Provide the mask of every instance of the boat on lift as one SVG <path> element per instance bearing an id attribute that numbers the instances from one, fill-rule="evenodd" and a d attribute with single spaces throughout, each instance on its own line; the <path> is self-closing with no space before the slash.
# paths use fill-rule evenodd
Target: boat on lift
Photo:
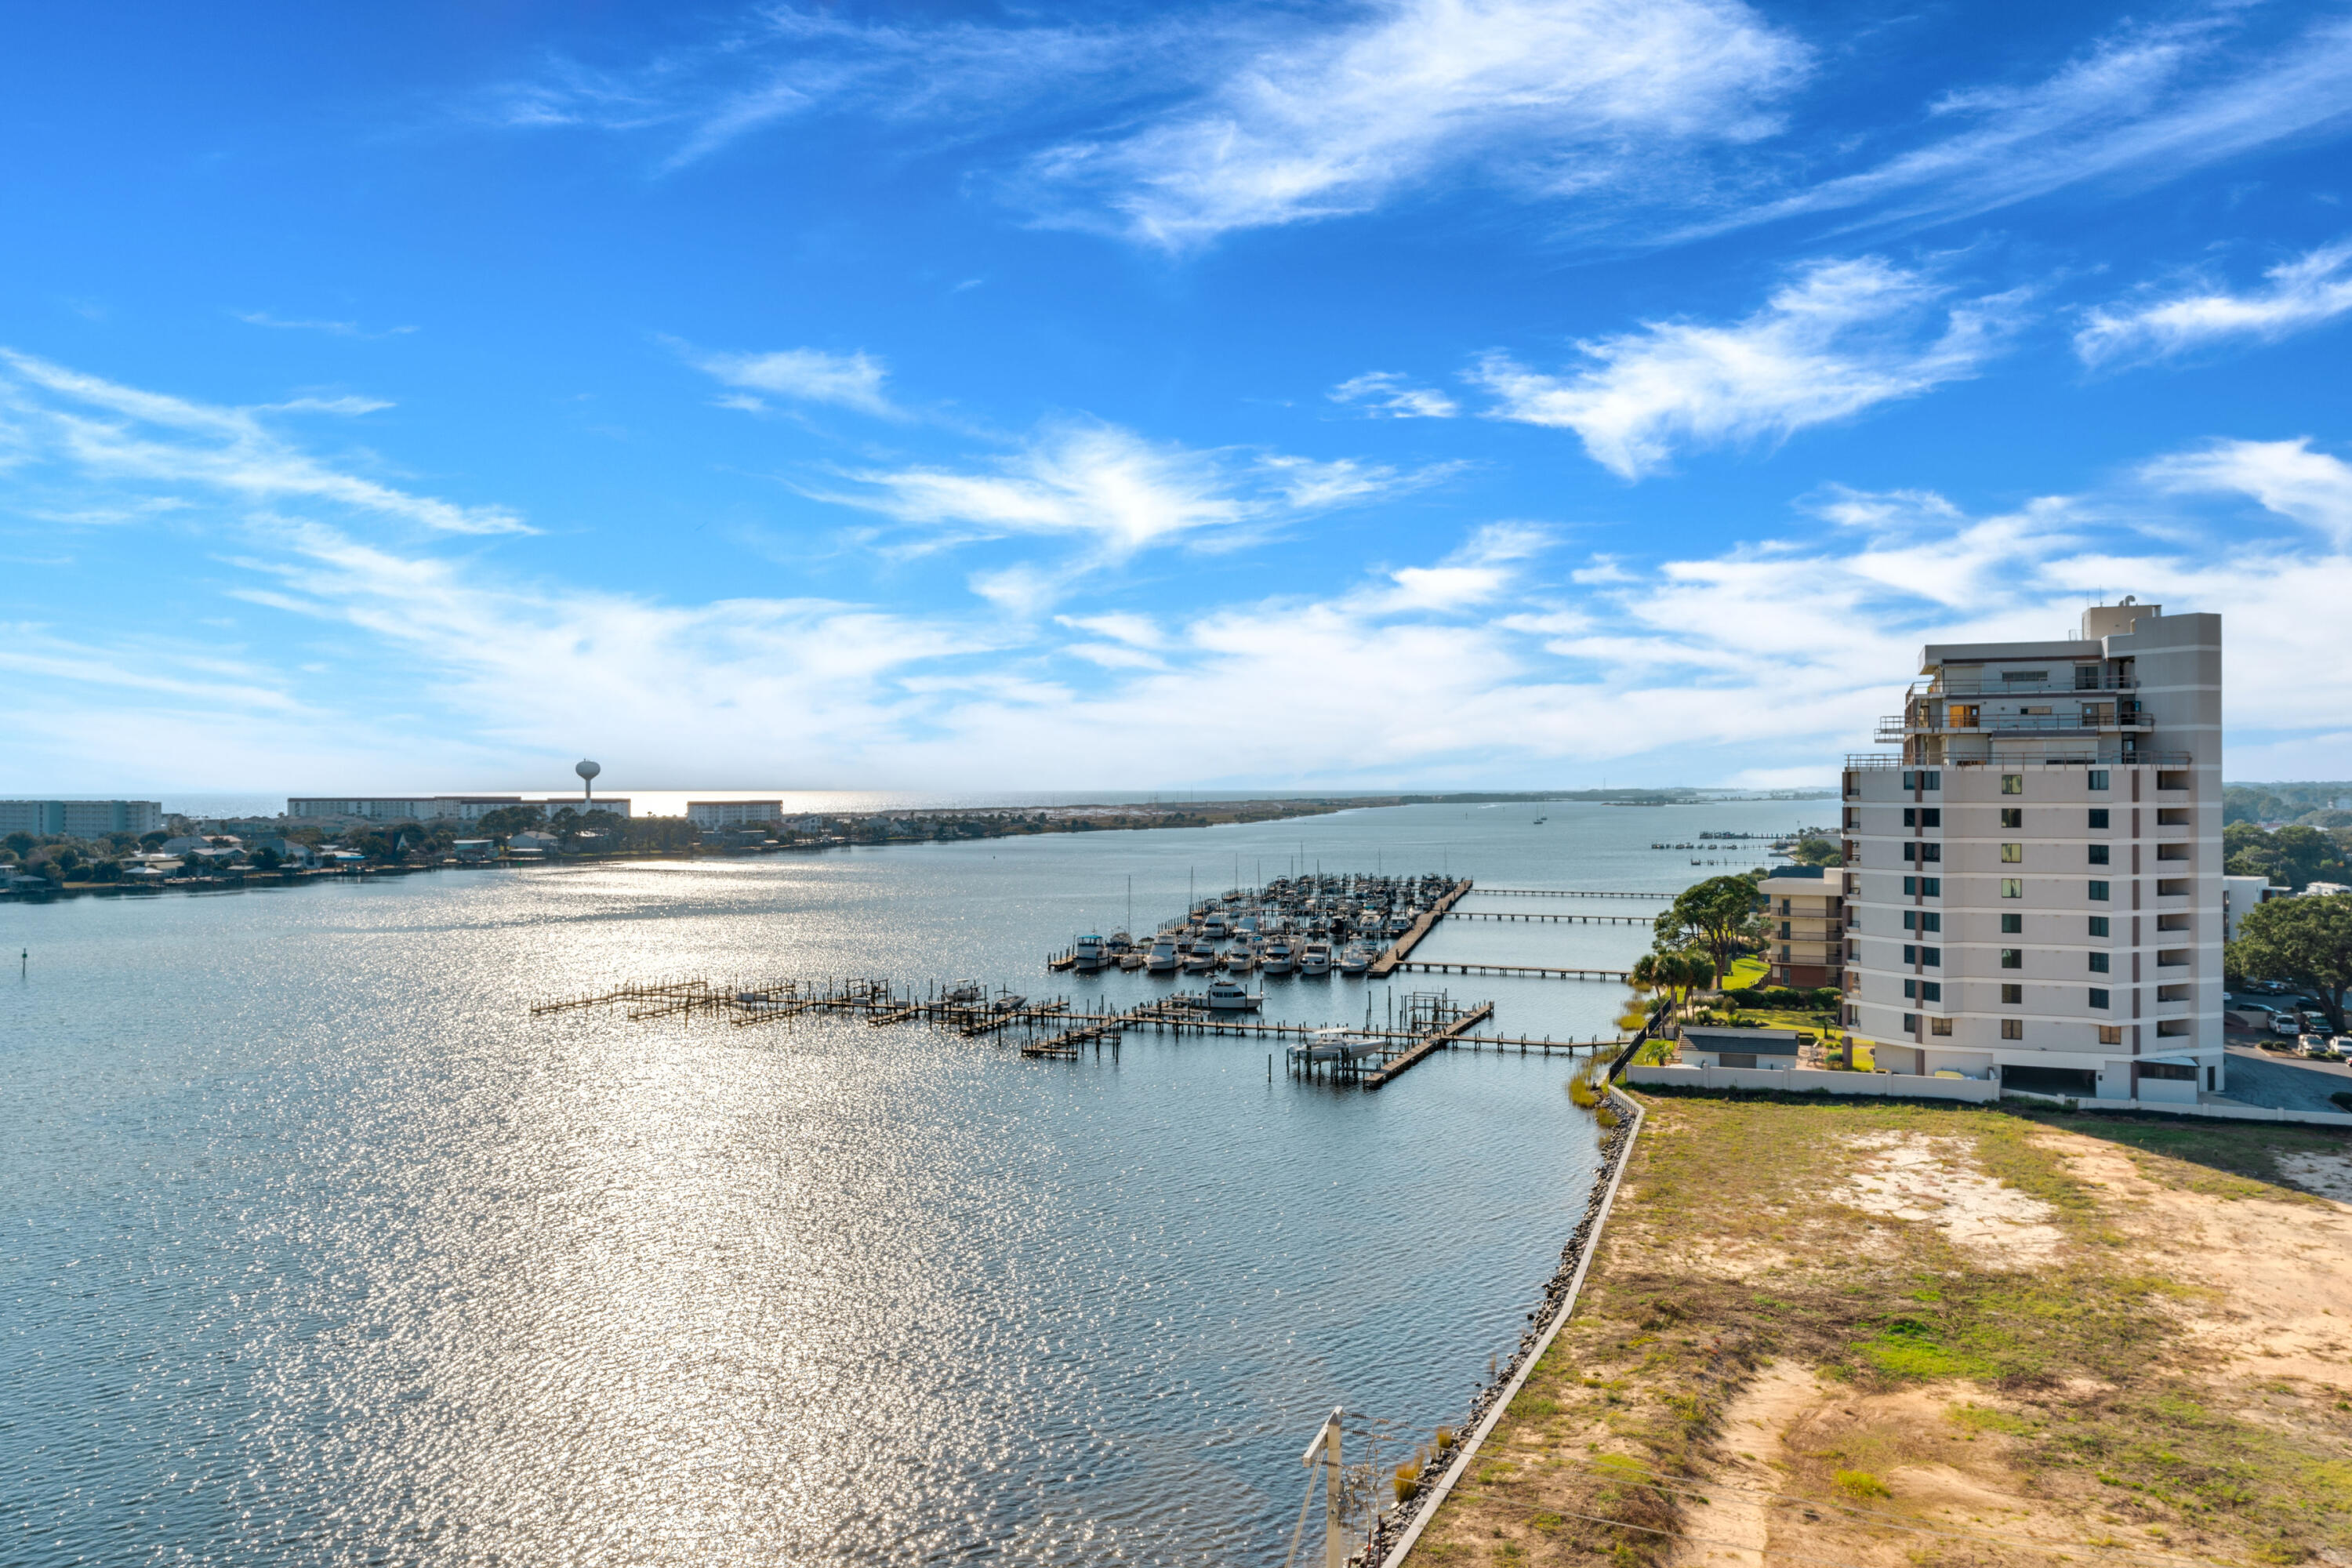
<path id="1" fill-rule="evenodd" d="M 964 980 L 958 982 L 943 994 L 943 1000 L 951 1004 L 965 1005 L 980 1003 L 986 997 L 986 987 L 978 980 Z"/>
<path id="2" fill-rule="evenodd" d="M 1328 1027 L 1316 1030 L 1306 1044 L 1292 1050 L 1293 1059 L 1309 1062 L 1340 1062 L 1352 1061 L 1375 1055 L 1381 1049 L 1383 1041 L 1344 1027 Z"/>

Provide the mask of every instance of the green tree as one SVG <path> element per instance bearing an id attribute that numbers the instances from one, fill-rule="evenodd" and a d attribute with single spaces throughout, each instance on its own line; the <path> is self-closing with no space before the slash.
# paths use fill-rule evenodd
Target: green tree
<path id="1" fill-rule="evenodd" d="M 1693 950 L 1704 953 L 1710 963 L 1710 989 L 1720 989 L 1723 976 L 1744 948 L 1761 938 L 1764 929 L 1760 915 L 1761 900 L 1752 880 L 1743 876 L 1723 876 L 1706 879 L 1683 891 L 1669 909 L 1657 917 L 1654 929 L 1660 947 L 1670 950 Z"/>
<path id="2" fill-rule="evenodd" d="M 168 833 L 161 830 L 155 830 L 141 836 L 138 841 L 142 847 L 151 851 L 157 849 L 172 836 Z"/>
<path id="3" fill-rule="evenodd" d="M 540 826 L 544 818 L 542 809 L 535 805 L 517 805 L 499 808 L 484 814 L 473 824 L 474 828 L 482 835 L 503 842 L 514 834 Z"/>
<path id="4" fill-rule="evenodd" d="M 2258 875 L 2299 890 L 2313 880 L 2343 880 L 2352 877 L 2352 865 L 2347 865 L 2343 847 L 2326 831 L 2307 826 L 2290 826 L 2270 833 L 2248 822 L 2226 825 L 2223 835 L 2225 869 L 2234 875 Z"/>
<path id="5" fill-rule="evenodd" d="M 0 843 L 5 843 L 20 859 L 29 855 L 31 850 L 36 847 L 37 841 L 31 835 L 18 831 L 9 833 Z"/>
<path id="6" fill-rule="evenodd" d="M 254 868 L 264 872 L 276 871 L 280 867 L 283 858 L 277 850 L 268 846 L 264 846 L 252 852 L 249 859 Z"/>
<path id="7" fill-rule="evenodd" d="M 1629 976 L 1634 986 L 1664 993 L 1678 1008 L 1687 1002 L 1690 992 L 1711 982 L 1715 973 L 1711 960 L 1702 952 L 1685 950 L 1659 950 L 1642 955 L 1632 967 Z"/>
<path id="8" fill-rule="evenodd" d="M 1829 868 L 1843 866 L 1842 847 L 1837 841 L 1820 836 L 1809 836 L 1798 841 L 1790 849 L 1790 858 L 1797 864 Z"/>
<path id="9" fill-rule="evenodd" d="M 2352 984 L 2352 894 L 2273 900 L 2248 911 L 2241 924 L 2239 939 L 2227 944 L 2224 971 L 2231 976 L 2287 982 L 2315 991 L 2333 1033 L 2347 1033 L 2345 997 Z"/>

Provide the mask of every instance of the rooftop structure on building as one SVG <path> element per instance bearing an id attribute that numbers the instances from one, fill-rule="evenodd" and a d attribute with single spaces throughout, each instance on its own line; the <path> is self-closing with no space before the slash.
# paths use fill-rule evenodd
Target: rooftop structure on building
<path id="1" fill-rule="evenodd" d="M 2221 877 L 2221 621 L 2215 614 L 2174 615 L 2128 600 L 2086 610 L 2074 639 L 1927 647 L 1901 713 L 1881 721 L 1877 739 L 1900 745 L 1898 755 L 1849 757 L 1844 777 L 1846 1023 L 1891 1070 L 1997 1078 L 2008 1088 L 2099 1099 L 2188 1101 L 2224 1090 L 2221 953 L 2227 911 Z"/>
<path id="2" fill-rule="evenodd" d="M 163 822 L 161 803 L 124 800 L 0 800 L 0 833 L 23 832 L 44 836 L 93 837 L 117 832 L 139 834 L 160 830 Z"/>
<path id="3" fill-rule="evenodd" d="M 608 811 L 625 818 L 631 815 L 629 797 L 598 797 L 589 800 L 577 796 L 528 798 L 519 795 L 436 795 L 393 797 L 293 797 L 289 800 L 287 815 L 294 818 L 382 822 L 447 820 L 473 822 L 492 812 L 519 806 L 536 808 L 550 816 L 562 809 Z"/>

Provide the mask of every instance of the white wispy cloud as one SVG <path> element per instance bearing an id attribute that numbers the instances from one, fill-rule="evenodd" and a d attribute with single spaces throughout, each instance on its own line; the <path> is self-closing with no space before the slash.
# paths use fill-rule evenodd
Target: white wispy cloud
<path id="1" fill-rule="evenodd" d="M 2269 511 L 2308 527 L 2333 540 L 2339 548 L 2352 547 L 2352 464 L 2327 453 L 2314 451 L 2308 437 L 2280 441 L 2221 440 L 2153 461 L 2142 468 L 2142 478 L 2159 489 L 2175 492 L 2233 492 L 2250 498 Z"/>
<path id="2" fill-rule="evenodd" d="M 197 486 L 251 503 L 320 502 L 443 533 L 491 534 L 533 531 L 505 507 L 464 505 L 406 490 L 324 460 L 269 428 L 257 409 L 212 405 L 122 385 L 1 348 L 0 363 L 15 373 L 14 383 L 0 377 L 0 405 L 11 406 L 24 422 L 40 426 L 47 454 L 97 479 L 132 483 Z M 352 414 L 380 405 L 364 400 L 298 400 L 277 408 Z"/>
<path id="3" fill-rule="evenodd" d="M 1490 416 L 1576 430 L 1592 458 L 1628 479 L 1661 469 L 1678 447 L 1778 438 L 1972 374 L 1998 352 L 2022 310 L 2022 297 L 2011 292 L 1948 304 L 1955 289 L 1927 274 L 1869 257 L 1810 264 L 1749 317 L 1727 325 L 1667 321 L 1578 346 L 1590 363 L 1565 376 L 1529 370 L 1500 353 L 1488 354 L 1472 378 L 1497 398 Z"/>
<path id="4" fill-rule="evenodd" d="M 897 419 L 905 416 L 886 394 L 887 369 L 883 362 L 861 351 L 845 354 L 807 348 L 759 353 L 710 353 L 682 348 L 689 362 L 724 384 L 754 394 L 763 393 L 799 402 L 835 405 L 878 417 Z"/>
<path id="5" fill-rule="evenodd" d="M 1807 215 L 1853 212 L 1864 222 L 1960 218 L 2093 182 L 2151 184 L 2338 124 L 2352 113 L 2352 21 L 2329 14 L 2260 46 L 2245 43 L 2242 31 L 2255 9 L 2224 3 L 2182 19 L 2126 24 L 2037 82 L 1948 91 L 1930 106 L 1919 143 L 1861 171 L 1816 182 L 1788 195 L 1746 204 L 1690 231 L 1706 232 Z M 1874 141 L 1900 135 L 1890 126 Z"/>
<path id="6" fill-rule="evenodd" d="M 374 340 L 415 333 L 418 329 L 413 325 L 402 325 L 371 331 L 354 321 L 318 319 L 279 319 L 262 311 L 234 311 L 235 318 L 248 324 L 273 329 L 319 331 L 327 335 Z"/>
<path id="7" fill-rule="evenodd" d="M 1094 421 L 1066 421 L 1048 426 L 1013 454 L 973 467 L 914 466 L 852 470 L 843 475 L 858 488 L 810 490 L 814 498 L 861 508 L 955 541 L 1037 533 L 1080 540 L 1095 558 L 1116 561 L 1152 546 L 1181 542 L 1195 548 L 1233 548 L 1286 521 L 1403 492 L 1444 476 L 1447 468 L 1405 472 L 1385 465 L 1193 448 L 1151 440 L 1119 426 Z"/>
<path id="8" fill-rule="evenodd" d="M 1374 417 L 1449 418 L 1460 412 L 1454 399 L 1435 389 L 1410 385 L 1403 375 L 1394 373 L 1374 372 L 1358 375 L 1334 387 L 1328 396 L 1334 402 L 1355 406 Z"/>
<path id="9" fill-rule="evenodd" d="M 1806 50 L 1736 0 L 1397 0 L 1347 26 L 1309 30 L 1234 58 L 1204 96 L 1117 136 L 1068 141 L 1035 159 L 1032 171 L 1041 184 L 1086 195 L 1131 237 L 1177 250 L 1238 230 L 1365 211 L 1442 171 L 1486 164 L 1522 183 L 1559 193 L 1586 191 L 1654 172 L 1655 162 L 1680 146 L 1754 141 L 1777 127 L 1768 106 L 1805 72 Z"/>
<path id="10" fill-rule="evenodd" d="M 2086 364 L 2098 365 L 2119 360 L 2164 357 L 2229 340 L 2273 341 L 2332 321 L 2352 310 L 2352 241 L 2339 241 L 2267 269 L 2268 287 L 2240 294 L 2207 289 L 2092 310 L 2074 337 L 2075 351 Z"/>

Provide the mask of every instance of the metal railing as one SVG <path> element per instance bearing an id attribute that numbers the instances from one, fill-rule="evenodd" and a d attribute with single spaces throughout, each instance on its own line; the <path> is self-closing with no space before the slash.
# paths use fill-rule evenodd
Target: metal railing
<path id="1" fill-rule="evenodd" d="M 1993 750 L 1969 757 L 1924 763 L 1885 753 L 1846 753 L 1843 766 L 1848 771 L 1935 770 L 1952 768 L 2057 768 L 2113 767 L 2136 765 L 2183 770 L 2195 765 L 2190 752 L 2136 751 L 2126 753 L 2116 748 L 2100 748 L 2085 752 L 2058 754 Z"/>
<path id="2" fill-rule="evenodd" d="M 1990 682 L 1953 680 L 1946 676 L 1913 683 L 1906 690 L 1912 698 L 1932 696 L 1979 697 L 1995 696 L 2009 697 L 2045 695 L 2057 698 L 2072 692 L 2130 691 L 2138 689 L 2136 679 L 2105 676 L 2095 685 L 2053 681 L 2032 682 Z"/>

